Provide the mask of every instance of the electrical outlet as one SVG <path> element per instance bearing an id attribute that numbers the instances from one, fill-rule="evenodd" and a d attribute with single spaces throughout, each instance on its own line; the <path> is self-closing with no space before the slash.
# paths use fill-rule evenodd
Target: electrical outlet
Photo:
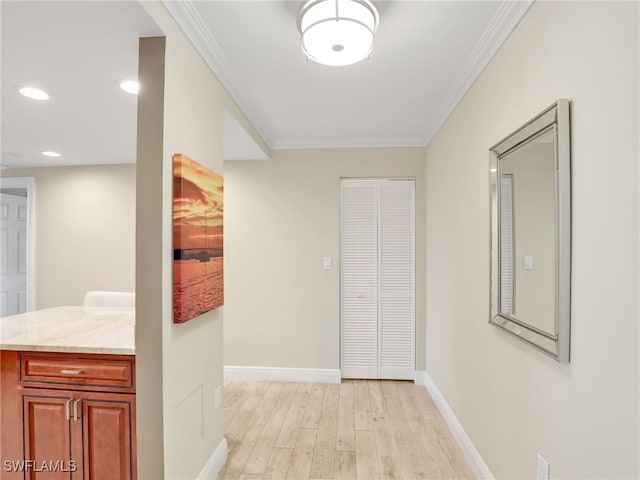
<path id="1" fill-rule="evenodd" d="M 538 452 L 537 457 L 537 474 L 536 476 L 537 480 L 549 480 L 549 464 Z"/>
<path id="2" fill-rule="evenodd" d="M 218 409 L 221 405 L 221 388 L 219 385 L 215 390 L 214 395 L 215 409 Z"/>

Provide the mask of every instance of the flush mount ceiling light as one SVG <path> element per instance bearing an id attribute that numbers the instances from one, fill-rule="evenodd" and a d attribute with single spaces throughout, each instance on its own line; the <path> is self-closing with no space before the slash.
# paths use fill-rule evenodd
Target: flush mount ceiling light
<path id="1" fill-rule="evenodd" d="M 42 90 L 32 87 L 23 87 L 19 89 L 19 93 L 24 96 L 32 99 L 39 100 L 47 100 L 50 98 L 48 94 Z"/>
<path id="2" fill-rule="evenodd" d="M 127 80 L 120 83 L 120 88 L 126 92 L 129 93 L 137 95 L 139 92 L 139 82 L 131 80 Z"/>
<path id="3" fill-rule="evenodd" d="M 368 57 L 374 47 L 374 34 L 379 24 L 379 14 L 373 4 L 368 0 L 310 0 L 301 7 L 298 16 L 298 28 L 301 34 L 301 47 L 307 58 L 325 65 L 336 66 L 342 66 L 356 63 Z"/>

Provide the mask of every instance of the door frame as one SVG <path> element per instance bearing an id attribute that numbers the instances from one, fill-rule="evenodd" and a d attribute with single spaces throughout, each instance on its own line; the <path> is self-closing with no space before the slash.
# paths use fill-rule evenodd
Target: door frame
<path id="1" fill-rule="evenodd" d="M 27 312 L 35 310 L 36 277 L 35 276 L 36 254 L 35 236 L 36 232 L 35 227 L 35 194 L 36 196 L 35 188 L 36 184 L 35 177 L 3 177 L 0 177 L 0 190 L 9 189 L 25 189 L 27 193 L 27 283 L 27 304 L 26 306 Z"/>

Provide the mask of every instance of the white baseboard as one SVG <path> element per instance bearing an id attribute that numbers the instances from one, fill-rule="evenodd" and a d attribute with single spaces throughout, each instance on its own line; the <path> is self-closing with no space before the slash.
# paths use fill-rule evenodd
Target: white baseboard
<path id="1" fill-rule="evenodd" d="M 225 380 L 247 381 L 270 381 L 293 382 L 326 383 L 341 383 L 341 373 L 339 369 L 318 369 L 296 368 L 260 367 L 232 366 L 224 366 L 224 376 Z"/>
<path id="2" fill-rule="evenodd" d="M 427 372 L 416 372 L 416 383 L 424 385 L 432 397 L 442 416 L 451 431 L 454 438 L 458 444 L 475 475 L 479 479 L 495 479 L 495 478 L 457 418 L 441 393 Z M 420 373 L 423 381 L 423 383 L 418 382 L 418 373 Z"/>
<path id="3" fill-rule="evenodd" d="M 223 438 L 201 471 L 196 480 L 215 480 L 222 469 L 227 459 L 228 451 L 227 440 Z"/>
<path id="4" fill-rule="evenodd" d="M 428 375 L 426 371 L 416 371 L 415 374 L 415 384 L 418 385 L 425 386 L 426 384 L 426 379 L 427 375 Z"/>

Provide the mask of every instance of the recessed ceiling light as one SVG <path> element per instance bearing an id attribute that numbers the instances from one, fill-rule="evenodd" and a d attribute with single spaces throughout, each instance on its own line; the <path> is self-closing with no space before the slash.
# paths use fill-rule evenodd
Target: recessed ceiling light
<path id="1" fill-rule="evenodd" d="M 60 153 L 53 151 L 41 151 L 42 155 L 49 157 L 60 157 L 61 155 Z"/>
<path id="2" fill-rule="evenodd" d="M 137 95 L 139 91 L 139 86 L 140 86 L 139 82 L 131 80 L 127 80 L 120 83 L 120 88 L 126 92 L 129 93 Z"/>
<path id="3" fill-rule="evenodd" d="M 19 89 L 19 93 L 26 97 L 37 100 L 47 100 L 50 98 L 48 94 L 42 90 L 32 87 L 24 87 Z"/>

